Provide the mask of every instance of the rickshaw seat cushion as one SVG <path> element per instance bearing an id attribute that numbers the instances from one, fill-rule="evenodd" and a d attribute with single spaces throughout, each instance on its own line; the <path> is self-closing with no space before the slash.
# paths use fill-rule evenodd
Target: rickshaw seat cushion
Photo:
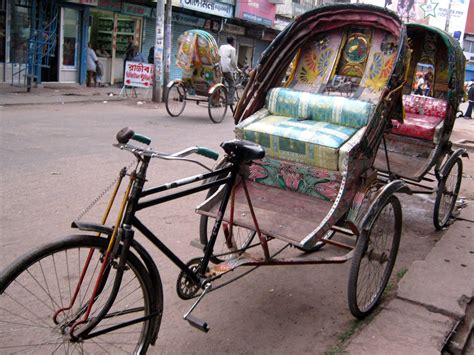
<path id="1" fill-rule="evenodd" d="M 391 131 L 395 134 L 416 138 L 433 141 L 434 136 L 436 128 L 443 119 L 442 117 L 423 115 L 411 113 L 406 113 L 405 118 L 403 124 L 396 120 L 392 120 L 393 127 Z"/>
<path id="2" fill-rule="evenodd" d="M 295 117 L 269 115 L 246 125 L 239 125 L 236 130 L 240 131 L 241 138 L 260 144 L 265 148 L 267 156 L 278 159 L 282 159 L 319 167 L 331 170 L 338 170 L 339 166 L 339 150 L 358 130 L 357 128 L 347 127 L 326 122 L 322 122 L 310 120 L 301 121 Z"/>
<path id="3" fill-rule="evenodd" d="M 286 88 L 274 88 L 269 91 L 266 100 L 266 107 L 272 115 L 295 117 L 304 120 L 320 121 L 354 128 L 360 128 L 366 125 L 374 109 L 375 105 L 366 101 L 355 100 L 339 96 L 331 96 L 298 91 Z"/>
<path id="4" fill-rule="evenodd" d="M 405 136 L 433 141 L 436 129 L 437 126 L 443 121 L 446 116 L 447 108 L 447 103 L 445 100 L 419 95 L 403 95 L 403 101 L 405 112 L 404 122 L 400 124 L 397 120 L 392 120 L 392 133 Z"/>

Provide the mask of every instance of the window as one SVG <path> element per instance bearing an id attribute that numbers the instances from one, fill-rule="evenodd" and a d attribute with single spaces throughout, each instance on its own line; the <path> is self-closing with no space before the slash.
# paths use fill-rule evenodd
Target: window
<path id="1" fill-rule="evenodd" d="M 63 52 L 62 65 L 73 68 L 77 66 L 78 59 L 79 27 L 79 11 L 72 9 L 64 8 L 63 19 Z"/>
<path id="2" fill-rule="evenodd" d="M 5 43 L 6 37 L 6 0 L 0 0 L 0 62 L 5 62 L 5 51 L 6 47 Z"/>
<path id="3" fill-rule="evenodd" d="M 470 40 L 464 39 L 463 44 L 463 50 L 467 52 L 474 53 L 474 41 Z"/>
<path id="4" fill-rule="evenodd" d="M 11 9 L 12 15 L 11 13 L 10 54 L 10 61 L 14 63 L 27 63 L 28 43 L 30 35 L 30 29 L 31 25 L 29 13 L 31 5 L 31 1 L 20 0 L 16 0 Z"/>

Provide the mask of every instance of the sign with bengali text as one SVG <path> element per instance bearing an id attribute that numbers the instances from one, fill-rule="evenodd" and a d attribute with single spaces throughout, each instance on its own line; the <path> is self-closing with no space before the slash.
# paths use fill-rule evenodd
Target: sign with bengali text
<path id="1" fill-rule="evenodd" d="M 154 68 L 153 64 L 150 64 L 138 62 L 133 62 L 127 61 L 126 63 L 125 74 L 124 85 L 129 86 L 135 87 L 150 88 L 153 86 L 153 76 Z"/>

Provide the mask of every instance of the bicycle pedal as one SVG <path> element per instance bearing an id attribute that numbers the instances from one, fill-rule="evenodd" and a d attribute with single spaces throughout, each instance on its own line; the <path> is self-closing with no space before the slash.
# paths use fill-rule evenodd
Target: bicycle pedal
<path id="1" fill-rule="evenodd" d="M 200 240 L 196 239 L 192 240 L 191 239 L 190 245 L 197 248 L 201 250 L 204 250 L 205 246 L 205 245 L 200 242 Z"/>
<path id="2" fill-rule="evenodd" d="M 198 329 L 206 333 L 210 330 L 209 326 L 207 322 L 191 315 L 189 315 L 191 314 L 187 315 L 185 319 L 189 322 L 189 324 Z"/>

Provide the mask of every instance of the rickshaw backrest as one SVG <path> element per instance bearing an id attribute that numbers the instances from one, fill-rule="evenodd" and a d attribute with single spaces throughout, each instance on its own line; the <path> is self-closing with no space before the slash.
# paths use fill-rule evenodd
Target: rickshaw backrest
<path id="1" fill-rule="evenodd" d="M 447 101 L 426 96 L 414 95 L 403 95 L 403 102 L 404 108 L 406 113 L 410 113 L 437 117 L 442 118 L 446 118 L 447 106 Z"/>
<path id="2" fill-rule="evenodd" d="M 355 128 L 359 128 L 367 125 L 368 121 L 375 106 L 368 102 L 357 100 L 353 100 L 339 96 L 330 96 L 296 91 L 291 89 L 281 88 L 274 88 L 267 93 L 266 103 L 266 107 L 271 114 L 297 118 L 301 120 L 309 119 L 315 121 L 327 122 L 339 125 Z"/>
<path id="3" fill-rule="evenodd" d="M 358 89 L 352 93 L 351 97 L 364 101 L 377 102 L 390 77 L 397 53 L 397 43 L 393 36 L 384 30 L 359 27 L 349 27 L 343 30 L 333 31 L 320 34 L 307 42 L 302 48 L 299 54 L 297 67 L 294 74 L 286 86 L 294 90 L 315 93 L 328 94 L 328 87 L 332 79 L 338 76 L 346 77 L 358 85 Z"/>

